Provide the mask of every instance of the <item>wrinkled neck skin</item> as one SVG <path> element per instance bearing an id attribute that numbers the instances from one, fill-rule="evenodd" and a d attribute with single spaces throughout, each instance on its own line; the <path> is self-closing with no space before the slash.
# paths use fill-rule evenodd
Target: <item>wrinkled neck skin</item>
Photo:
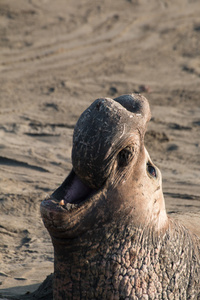
<path id="1" fill-rule="evenodd" d="M 200 275 L 198 251 L 196 248 L 196 242 L 184 228 L 170 221 L 169 222 L 167 228 L 159 233 L 152 230 L 150 225 L 144 228 L 136 228 L 126 225 L 120 227 L 115 222 L 106 224 L 101 228 L 96 228 L 71 241 L 62 243 L 58 243 L 53 240 L 55 252 L 54 291 L 54 299 L 58 300 L 63 299 L 155 299 L 155 294 L 157 299 L 197 299 L 198 292 L 200 293 L 198 279 Z"/>

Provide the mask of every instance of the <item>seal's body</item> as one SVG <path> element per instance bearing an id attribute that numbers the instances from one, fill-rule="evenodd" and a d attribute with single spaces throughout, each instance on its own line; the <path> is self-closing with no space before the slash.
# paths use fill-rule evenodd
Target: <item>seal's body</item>
<path id="1" fill-rule="evenodd" d="M 162 189 L 161 173 L 151 160 L 147 151 L 144 146 L 144 136 L 147 122 L 150 118 L 150 111 L 148 101 L 142 95 L 122 95 L 115 99 L 104 98 L 98 99 L 81 115 L 74 130 L 72 157 L 73 169 L 61 186 L 55 191 L 49 199 L 43 201 L 41 205 L 41 212 L 44 223 L 50 234 L 54 246 L 55 262 L 53 294 L 55 300 L 66 299 L 198 299 L 200 295 L 200 240 L 185 228 L 171 220 L 167 217 Z"/>

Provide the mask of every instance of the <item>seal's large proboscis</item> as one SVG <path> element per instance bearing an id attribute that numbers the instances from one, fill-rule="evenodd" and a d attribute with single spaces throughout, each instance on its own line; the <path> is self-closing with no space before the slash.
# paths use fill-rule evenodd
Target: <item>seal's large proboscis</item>
<path id="1" fill-rule="evenodd" d="M 147 122 L 151 119 L 149 104 L 146 98 L 140 95 L 133 94 L 121 96 L 115 99 L 105 98 L 96 99 L 81 115 L 74 129 L 72 157 L 72 171 L 59 188 L 54 192 L 50 198 L 43 201 L 41 205 L 41 212 L 44 223 L 51 236 L 54 248 L 54 273 L 53 294 L 55 300 L 68 299 L 200 299 L 200 240 L 183 226 L 171 220 L 167 217 L 162 189 L 161 173 L 151 160 L 144 144 L 144 138 Z"/>

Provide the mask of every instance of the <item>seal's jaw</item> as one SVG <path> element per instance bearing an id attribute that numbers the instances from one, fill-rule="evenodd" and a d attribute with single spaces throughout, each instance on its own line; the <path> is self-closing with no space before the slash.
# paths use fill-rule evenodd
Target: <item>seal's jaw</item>
<path id="1" fill-rule="evenodd" d="M 95 226 L 96 226 L 99 221 L 98 214 L 99 204 L 104 196 L 107 188 L 105 183 L 100 189 L 94 189 L 82 182 L 73 169 L 58 189 L 55 190 L 51 196 L 46 199 L 42 201 L 40 209 L 42 218 L 45 226 L 51 235 L 52 239 L 68 239 L 75 238 L 86 232 Z"/>

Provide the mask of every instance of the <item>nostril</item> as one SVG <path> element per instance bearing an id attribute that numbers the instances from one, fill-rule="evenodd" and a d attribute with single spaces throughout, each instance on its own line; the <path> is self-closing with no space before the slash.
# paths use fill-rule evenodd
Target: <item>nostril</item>
<path id="1" fill-rule="evenodd" d="M 101 102 L 100 100 L 96 105 L 97 110 L 99 111 L 102 103 Z"/>
<path id="2" fill-rule="evenodd" d="M 157 176 L 156 169 L 149 163 L 147 163 L 147 170 L 150 175 L 156 178 Z"/>

